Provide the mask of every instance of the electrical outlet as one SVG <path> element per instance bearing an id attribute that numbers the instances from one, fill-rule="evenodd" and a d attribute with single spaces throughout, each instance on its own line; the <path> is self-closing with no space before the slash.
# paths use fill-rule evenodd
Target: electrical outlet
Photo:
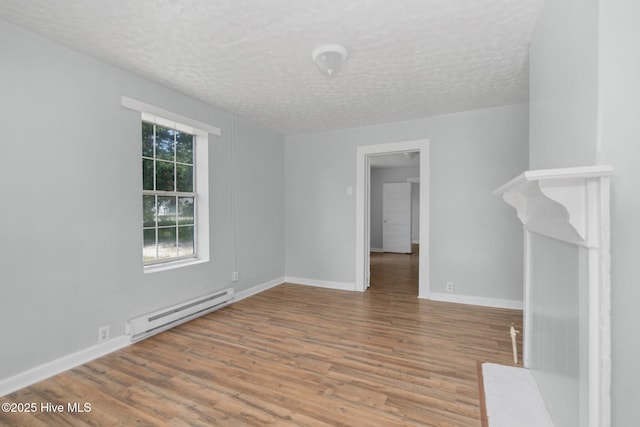
<path id="1" fill-rule="evenodd" d="M 235 271 L 232 274 L 232 280 L 233 282 L 237 282 L 239 279 L 239 272 Z"/>
<path id="2" fill-rule="evenodd" d="M 454 290 L 453 282 L 447 282 L 446 285 L 446 291 L 449 292 L 453 292 Z"/>
<path id="3" fill-rule="evenodd" d="M 106 326 L 100 327 L 98 333 L 98 343 L 102 343 L 108 340 L 109 340 L 110 332 L 110 327 L 111 326 L 107 325 Z"/>

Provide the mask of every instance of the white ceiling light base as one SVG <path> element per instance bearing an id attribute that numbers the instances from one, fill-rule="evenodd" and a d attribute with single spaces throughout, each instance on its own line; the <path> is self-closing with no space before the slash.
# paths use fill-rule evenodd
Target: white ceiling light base
<path id="1" fill-rule="evenodd" d="M 339 71 L 347 58 L 347 50 L 342 46 L 334 44 L 325 44 L 317 47 L 312 53 L 312 59 L 322 73 L 330 77 Z"/>

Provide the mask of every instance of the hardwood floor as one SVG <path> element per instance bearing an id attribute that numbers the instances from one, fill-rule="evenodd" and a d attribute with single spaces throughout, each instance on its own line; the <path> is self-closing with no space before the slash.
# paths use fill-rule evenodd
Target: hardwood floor
<path id="1" fill-rule="evenodd" d="M 375 293 L 384 294 L 388 293 L 393 294 L 403 293 L 409 296 L 418 296 L 419 245 L 413 244 L 412 254 L 380 253 L 370 253 L 370 272 L 371 276 L 370 285 L 370 290 Z"/>
<path id="2" fill-rule="evenodd" d="M 517 311 L 468 306 L 417 299 L 417 257 L 408 255 L 372 254 L 372 288 L 364 293 L 331 290 L 290 284 L 281 285 L 220 310 L 2 398 L 0 402 L 36 403 L 38 409 L 36 414 L 0 413 L 0 425 L 41 426 L 59 425 L 290 426 L 481 426 L 476 360 L 512 364 L 508 329 L 511 321 L 522 327 L 522 313 Z M 91 412 L 68 413 L 67 402 L 90 403 Z M 48 403 L 65 405 L 62 413 L 43 412 L 40 405 Z"/>

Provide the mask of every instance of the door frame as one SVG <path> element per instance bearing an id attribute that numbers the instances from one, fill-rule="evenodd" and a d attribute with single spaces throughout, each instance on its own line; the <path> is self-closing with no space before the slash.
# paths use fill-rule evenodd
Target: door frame
<path id="1" fill-rule="evenodd" d="M 361 146 L 357 147 L 356 163 L 356 257 L 356 270 L 355 290 L 364 292 L 368 287 L 370 278 L 369 274 L 370 260 L 370 155 L 400 153 L 408 151 L 419 151 L 420 167 L 420 198 L 419 239 L 420 243 L 419 258 L 419 298 L 428 298 L 430 289 L 429 282 L 429 265 L 430 243 L 429 239 L 430 175 L 430 143 L 428 139 L 418 139 L 420 140 L 403 141 Z"/>

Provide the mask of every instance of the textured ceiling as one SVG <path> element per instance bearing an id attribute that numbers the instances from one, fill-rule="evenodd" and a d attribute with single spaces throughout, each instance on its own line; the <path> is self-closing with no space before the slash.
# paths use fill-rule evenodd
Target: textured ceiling
<path id="1" fill-rule="evenodd" d="M 1 0 L 0 18 L 24 27 L 84 53 L 286 134 L 306 133 L 402 120 L 528 101 L 528 47 L 533 27 L 543 0 L 136 0 Z M 348 48 L 349 56 L 344 68 L 332 78 L 322 75 L 310 59 L 312 49 L 323 43 L 338 43 Z"/>

